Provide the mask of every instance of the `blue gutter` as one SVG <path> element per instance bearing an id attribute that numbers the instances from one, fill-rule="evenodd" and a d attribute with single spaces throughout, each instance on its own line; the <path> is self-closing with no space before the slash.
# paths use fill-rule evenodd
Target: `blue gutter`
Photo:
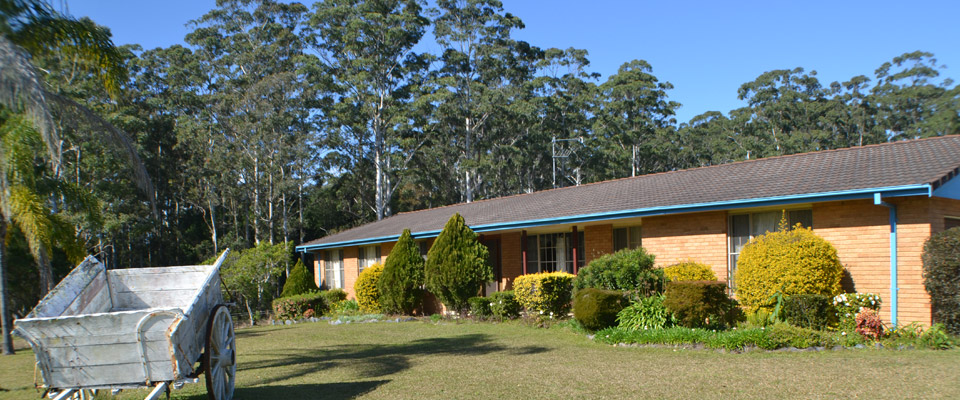
<path id="1" fill-rule="evenodd" d="M 890 287 L 891 320 L 891 325 L 896 327 L 897 323 L 898 305 L 898 264 L 897 249 L 898 245 L 897 236 L 897 226 L 898 218 L 896 205 L 883 201 L 880 192 L 874 194 L 874 204 L 889 207 L 890 240 L 890 278 L 891 282 Z"/>
<path id="2" fill-rule="evenodd" d="M 802 203 L 813 201 L 834 201 L 860 199 L 870 199 L 880 192 L 886 197 L 921 196 L 932 196 L 934 188 L 929 184 L 897 186 L 862 189 L 747 199 L 656 207 L 560 217 L 556 218 L 518 221 L 471 226 L 472 230 L 479 233 L 512 229 L 520 229 L 551 225 L 600 221 L 636 217 L 642 217 L 695 212 L 784 205 Z M 399 234 L 369 238 L 311 245 L 296 246 L 295 251 L 306 252 L 325 249 L 398 241 Z M 415 240 L 439 236 L 440 230 L 414 232 L 412 236 Z"/>

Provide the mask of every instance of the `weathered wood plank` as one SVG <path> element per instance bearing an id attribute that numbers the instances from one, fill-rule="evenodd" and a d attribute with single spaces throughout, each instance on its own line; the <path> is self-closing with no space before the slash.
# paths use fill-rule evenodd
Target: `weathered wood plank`
<path id="1" fill-rule="evenodd" d="M 106 272 L 113 292 L 130 291 L 134 292 L 148 290 L 175 289 L 196 289 L 200 287 L 209 272 L 209 267 L 196 269 L 192 268 L 182 270 L 178 267 L 170 267 L 160 272 L 148 272 L 120 270 L 111 270 Z"/>
<path id="2" fill-rule="evenodd" d="M 17 327 L 31 332 L 30 336 L 40 339 L 56 337 L 103 336 L 121 334 L 136 335 L 137 325 L 143 317 L 152 312 L 164 311 L 159 309 L 148 310 L 103 313 L 42 319 L 22 319 L 17 321 Z M 159 315 L 149 319 L 143 326 L 143 331 L 147 332 L 157 330 L 162 332 L 167 330 L 175 318 L 171 315 Z M 179 312 L 179 309 L 163 309 Z"/>
<path id="3" fill-rule="evenodd" d="M 62 280 L 54 289 L 49 292 L 27 316 L 27 318 L 33 318 L 56 317 L 62 315 L 66 310 L 94 278 L 99 273 L 106 268 L 96 259 L 88 256 Z"/>
<path id="4" fill-rule="evenodd" d="M 109 312 L 113 306 L 110 293 L 110 289 L 107 283 L 107 276 L 106 271 L 99 271 L 89 283 L 66 309 L 61 315 L 65 316 Z"/>
<path id="5" fill-rule="evenodd" d="M 149 291 L 127 292 L 116 292 L 113 294 L 115 307 L 127 309 L 172 308 L 186 308 L 197 294 L 199 289 L 180 289 L 176 290 L 163 290 Z"/>
<path id="6" fill-rule="evenodd" d="M 145 384 L 142 364 L 137 363 L 97 366 L 80 366 L 65 368 L 52 368 L 49 374 L 45 373 L 44 378 L 46 384 L 51 387 L 92 387 L 109 385 L 132 384 Z M 174 380 L 174 372 L 168 362 L 156 362 L 149 363 L 150 374 L 153 381 L 167 381 Z"/>
<path id="7" fill-rule="evenodd" d="M 72 347 L 45 347 L 51 361 L 49 366 L 55 369 L 79 366 L 89 367 L 122 364 L 137 364 L 141 363 L 139 343 L 124 343 L 122 344 L 109 344 Z M 163 340 L 151 341 L 146 342 L 146 357 L 149 362 L 162 362 L 171 363 L 172 358 L 168 341 L 164 338 Z"/>

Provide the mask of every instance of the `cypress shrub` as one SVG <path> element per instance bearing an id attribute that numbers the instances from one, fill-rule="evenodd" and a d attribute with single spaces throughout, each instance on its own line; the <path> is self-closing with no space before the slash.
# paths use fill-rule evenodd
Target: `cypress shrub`
<path id="1" fill-rule="evenodd" d="M 381 312 L 379 284 L 383 270 L 383 265 L 377 263 L 364 269 L 358 277 L 354 285 L 354 290 L 360 311 L 367 313 L 377 313 Z"/>
<path id="2" fill-rule="evenodd" d="M 678 324 L 690 328 L 701 328 L 712 327 L 723 328 L 734 325 L 738 320 L 742 319 L 742 313 L 734 300 L 730 299 L 726 294 L 726 283 L 718 281 L 682 281 L 680 282 L 668 282 L 666 286 L 664 305 L 674 316 Z"/>
<path id="3" fill-rule="evenodd" d="M 423 297 L 424 269 L 424 262 L 417 245 L 413 240 L 409 229 L 405 229 L 397 242 L 386 259 L 379 284 L 381 306 L 384 312 L 393 313 L 411 314 L 421 305 Z"/>
<path id="4" fill-rule="evenodd" d="M 298 260 L 287 279 L 284 285 L 281 293 L 281 297 L 287 297 L 307 293 L 318 291 L 319 289 L 316 285 L 312 276 L 300 259 Z"/>
<path id="5" fill-rule="evenodd" d="M 702 263 L 691 261 L 687 261 L 668 266 L 664 268 L 665 277 L 672 281 L 701 281 L 705 280 L 714 281 L 718 279 L 710 266 Z"/>
<path id="6" fill-rule="evenodd" d="M 790 296 L 800 294 L 818 294 L 834 296 L 841 292 L 841 279 L 844 272 L 835 248 L 808 228 L 797 227 L 793 229 L 767 233 L 754 239 L 743 248 L 738 259 L 736 277 L 737 297 L 748 311 L 756 311 L 759 307 L 769 308 L 773 306 L 774 295 L 778 293 L 784 296 Z"/>
<path id="7" fill-rule="evenodd" d="M 500 320 L 518 318 L 521 306 L 516 299 L 513 291 L 501 291 L 490 294 L 490 306 L 492 315 Z"/>
<path id="8" fill-rule="evenodd" d="M 946 330 L 955 335 L 960 335 L 960 278 L 960 226 L 935 234 L 926 240 L 922 257 L 924 285 L 926 290 L 930 296 L 935 322 L 943 324 Z"/>
<path id="9" fill-rule="evenodd" d="M 448 221 L 429 251 L 425 265 L 425 281 L 427 289 L 432 293 L 448 308 L 464 315 L 469 307 L 468 299 L 476 296 L 485 283 L 494 279 L 492 268 L 488 261 L 488 249 L 478 241 L 478 235 L 471 230 L 459 214 L 454 214 Z"/>
<path id="10" fill-rule="evenodd" d="M 491 299 L 487 297 L 473 297 L 468 300 L 470 307 L 470 311 L 473 316 L 477 318 L 484 319 L 488 318 L 492 316 L 491 305 Z"/>
<path id="11" fill-rule="evenodd" d="M 617 315 L 625 306 L 625 301 L 623 292 L 605 290 L 593 288 L 587 288 L 578 291 L 574 299 L 574 318 L 586 328 L 595 331 L 616 325 Z"/>
<path id="12" fill-rule="evenodd" d="M 802 328 L 822 330 L 836 321 L 837 310 L 832 303 L 832 298 L 824 295 L 810 294 L 802 294 L 788 297 L 784 300 L 780 314 L 785 321 L 791 324 Z"/>
<path id="13" fill-rule="evenodd" d="M 579 270 L 573 284 L 576 291 L 590 287 L 600 289 L 629 292 L 636 297 L 644 297 L 662 292 L 664 277 L 662 269 L 654 268 L 654 256 L 647 253 L 644 248 L 622 250 L 611 254 L 607 254 L 593 260 L 587 265 Z"/>
<path id="14" fill-rule="evenodd" d="M 514 280 L 514 292 L 519 303 L 529 312 L 538 312 L 542 314 L 548 314 L 559 318 L 565 316 L 569 311 L 572 293 L 572 283 L 574 275 L 562 272 L 555 272 L 551 273 L 540 273 L 523 275 L 518 277 Z"/>

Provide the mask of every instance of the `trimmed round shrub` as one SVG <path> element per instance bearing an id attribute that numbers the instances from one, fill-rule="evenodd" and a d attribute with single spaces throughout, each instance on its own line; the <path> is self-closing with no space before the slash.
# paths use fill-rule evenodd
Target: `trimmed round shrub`
<path id="1" fill-rule="evenodd" d="M 788 297 L 784 300 L 780 314 L 783 320 L 793 325 L 803 328 L 821 330 L 836 322 L 837 311 L 832 302 L 832 298 L 824 295 L 808 294 L 801 294 Z"/>
<path id="2" fill-rule="evenodd" d="M 616 325 L 617 314 L 626 306 L 623 292 L 613 291 L 591 288 L 587 288 L 582 290 L 578 291 L 574 299 L 574 318 L 586 328 L 595 331 Z"/>
<path id="3" fill-rule="evenodd" d="M 474 317 L 483 319 L 488 318 L 492 316 L 491 305 L 491 299 L 487 297 L 473 297 L 468 300 L 470 307 L 470 312 Z"/>
<path id="4" fill-rule="evenodd" d="M 955 335 L 960 335 L 960 278 L 960 226 L 936 234 L 930 237 L 925 243 L 922 257 L 924 285 L 930 297 L 935 322 L 942 323 L 946 330 Z"/>
<path id="5" fill-rule="evenodd" d="M 569 311 L 571 300 L 574 275 L 562 272 L 554 272 L 550 273 L 541 273 L 522 275 L 516 278 L 513 283 L 515 295 L 521 306 L 531 313 L 548 314 L 552 316 L 561 317 L 565 316 Z"/>
<path id="6" fill-rule="evenodd" d="M 833 296 L 841 292 L 840 282 L 843 275 L 843 269 L 834 246 L 808 229 L 798 227 L 791 230 L 766 233 L 752 240 L 742 249 L 737 263 L 736 282 L 738 299 L 748 311 L 754 311 L 761 307 L 773 307 L 774 295 L 778 293 L 787 296 L 802 294 L 818 294 Z"/>
<path id="7" fill-rule="evenodd" d="M 642 298 L 633 301 L 632 304 L 620 311 L 617 315 L 617 321 L 620 328 L 631 330 L 664 329 L 671 326 L 675 323 L 673 315 L 664 305 L 665 296 L 661 294 Z"/>
<path id="8" fill-rule="evenodd" d="M 664 274 L 666 278 L 672 281 L 714 281 L 718 279 L 710 266 L 702 263 L 691 261 L 687 261 L 668 266 L 664 268 Z"/>
<path id="9" fill-rule="evenodd" d="M 295 320 L 305 318 L 309 318 L 306 311 L 313 311 L 313 314 L 324 311 L 328 308 L 328 304 L 321 292 L 308 293 L 274 299 L 272 303 L 275 318 L 282 320 Z"/>
<path id="10" fill-rule="evenodd" d="M 464 315 L 469 308 L 468 299 L 476 296 L 485 283 L 494 279 L 493 270 L 488 260 L 489 254 L 488 248 L 478 241 L 478 235 L 467 226 L 462 216 L 454 214 L 449 220 L 429 250 L 425 267 L 425 281 L 427 289 L 448 308 Z"/>
<path id="11" fill-rule="evenodd" d="M 515 296 L 514 291 L 501 291 L 490 294 L 490 307 L 492 315 L 500 320 L 518 318 L 521 307 Z"/>
<path id="12" fill-rule="evenodd" d="M 678 324 L 690 328 L 706 328 L 710 327 L 723 328 L 734 325 L 738 321 L 743 319 L 743 314 L 735 300 L 729 298 L 726 294 L 726 283 L 718 281 L 682 281 L 680 282 L 668 282 L 666 286 L 664 305 L 674 316 Z"/>
<path id="13" fill-rule="evenodd" d="M 281 297 L 286 297 L 318 291 L 319 289 L 316 285 L 314 279 L 301 260 L 298 260 L 287 279 L 284 285 L 281 293 Z"/>
<path id="14" fill-rule="evenodd" d="M 663 270 L 654 267 L 654 256 L 647 253 L 644 248 L 622 250 L 611 254 L 607 254 L 593 260 L 587 265 L 579 270 L 573 284 L 576 291 L 587 288 L 595 288 L 609 290 L 630 292 L 633 296 L 644 297 L 662 292 L 664 279 Z"/>
<path id="15" fill-rule="evenodd" d="M 879 340 L 883 337 L 884 331 L 884 327 L 881 319 L 879 315 L 876 311 L 869 309 L 865 309 L 858 314 L 856 318 L 856 331 L 868 339 Z"/>
<path id="16" fill-rule="evenodd" d="M 404 229 L 400 237 L 386 258 L 379 284 L 381 310 L 385 312 L 392 313 L 412 314 L 422 304 L 424 292 L 422 288 L 424 281 L 424 261 L 417 245 L 413 240 L 409 229 Z"/>
<path id="17" fill-rule="evenodd" d="M 367 313 L 381 313 L 379 284 L 383 270 L 383 265 L 376 263 L 364 269 L 359 275 L 354 285 L 354 291 L 360 310 Z"/>
<path id="18" fill-rule="evenodd" d="M 332 309 L 336 306 L 343 302 L 347 299 L 347 293 L 343 289 L 337 288 L 319 292 L 324 299 L 328 307 Z"/>

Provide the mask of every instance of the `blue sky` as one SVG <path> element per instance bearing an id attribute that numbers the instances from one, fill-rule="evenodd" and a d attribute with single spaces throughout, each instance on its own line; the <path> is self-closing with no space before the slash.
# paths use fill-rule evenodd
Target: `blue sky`
<path id="1" fill-rule="evenodd" d="M 861 74 L 872 78 L 874 69 L 904 52 L 919 50 L 933 52 L 940 63 L 948 67 L 942 74 L 960 81 L 960 1 L 886 1 L 719 1 L 503 0 L 505 10 L 519 16 L 527 27 L 514 35 L 539 47 L 581 48 L 590 51 L 591 70 L 606 77 L 616 72 L 620 65 L 633 59 L 647 59 L 658 78 L 674 85 L 669 98 L 684 104 L 677 114 L 678 121 L 684 122 L 701 113 L 712 110 L 725 112 L 744 105 L 736 97 L 737 88 L 766 71 L 799 67 L 817 71 L 821 84 L 845 80 Z M 133 0 L 73 0 L 67 2 L 69 12 L 75 16 L 86 16 L 111 29 L 117 44 L 137 43 L 148 49 L 181 43 L 189 29 L 184 25 L 214 7 L 214 0 L 167 0 L 158 2 Z M 436 45 L 430 44 L 426 49 L 437 51 Z"/>

